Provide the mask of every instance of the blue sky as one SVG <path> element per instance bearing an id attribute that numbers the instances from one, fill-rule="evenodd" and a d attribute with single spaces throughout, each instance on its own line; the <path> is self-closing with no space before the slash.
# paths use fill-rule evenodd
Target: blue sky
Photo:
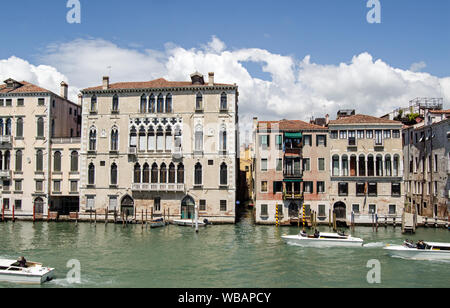
<path id="1" fill-rule="evenodd" d="M 163 1 L 143 0 L 80 0 L 82 7 L 82 25 L 67 24 L 66 19 L 66 0 L 24 0 L 19 1 L 5 1 L 2 5 L 3 12 L 0 24 L 3 30 L 1 35 L 3 44 L 0 50 L 0 58 L 7 58 L 13 55 L 37 64 L 37 56 L 50 44 L 70 41 L 77 38 L 101 38 L 125 47 L 164 50 L 164 45 L 169 42 L 188 48 L 196 47 L 209 41 L 212 35 L 217 35 L 230 49 L 249 48 L 261 48 L 277 54 L 292 55 L 300 59 L 310 53 L 314 62 L 322 64 L 336 64 L 349 61 L 353 55 L 367 51 L 375 58 L 379 58 L 393 66 L 407 70 L 412 63 L 424 61 L 426 65 L 425 71 L 439 77 L 448 76 L 450 69 L 450 0 L 381 0 L 382 10 L 382 24 L 368 24 L 366 20 L 366 0 L 282 0 L 278 1 L 258 0 L 196 1 L 174 0 Z M 249 70 L 259 76 L 258 66 L 248 65 Z"/>

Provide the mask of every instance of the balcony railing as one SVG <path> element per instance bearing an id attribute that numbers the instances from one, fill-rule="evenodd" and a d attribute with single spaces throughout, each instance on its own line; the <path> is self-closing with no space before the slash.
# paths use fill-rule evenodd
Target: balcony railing
<path id="1" fill-rule="evenodd" d="M 283 199 L 286 200 L 298 200 L 303 199 L 303 194 L 300 192 L 292 192 L 288 191 L 290 192 L 283 192 Z"/>
<path id="2" fill-rule="evenodd" d="M 302 171 L 286 171 L 286 169 L 283 173 L 284 177 L 287 178 L 301 178 L 303 175 Z"/>
<path id="3" fill-rule="evenodd" d="M 7 143 L 11 143 L 12 138 L 10 137 L 12 136 L 3 135 L 5 136 L 0 136 L 0 143 L 3 144 Z"/>
<path id="4" fill-rule="evenodd" d="M 161 183 L 133 183 L 132 186 L 132 190 L 135 191 L 141 191 L 146 192 L 144 191 L 153 192 L 183 192 L 185 189 L 185 184 L 181 184 L 171 183 L 167 184 Z"/>
<path id="5" fill-rule="evenodd" d="M 137 153 L 137 147 L 129 147 L 128 150 L 128 154 L 131 155 L 136 155 Z"/>
<path id="6" fill-rule="evenodd" d="M 10 179 L 11 177 L 11 170 L 0 170 L 0 178 L 6 179 Z"/>
<path id="7" fill-rule="evenodd" d="M 302 149 L 300 148 L 285 148 L 285 154 L 296 155 L 300 156 L 302 153 Z"/>

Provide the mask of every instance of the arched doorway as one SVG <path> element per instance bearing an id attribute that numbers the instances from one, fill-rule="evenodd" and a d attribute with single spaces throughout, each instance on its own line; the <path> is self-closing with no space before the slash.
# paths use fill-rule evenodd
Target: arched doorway
<path id="1" fill-rule="evenodd" d="M 125 216 L 134 216 L 134 200 L 128 195 L 127 195 L 123 197 L 121 203 L 121 212 L 124 213 Z"/>
<path id="2" fill-rule="evenodd" d="M 299 216 L 299 205 L 294 202 L 291 202 L 289 205 L 289 217 L 292 218 L 298 218 Z"/>
<path id="3" fill-rule="evenodd" d="M 182 200 L 181 205 L 181 219 L 193 219 L 195 214 L 195 202 L 193 198 L 189 196 L 187 196 Z"/>
<path id="4" fill-rule="evenodd" d="M 346 207 L 345 203 L 341 202 L 337 202 L 334 206 L 334 212 L 336 215 L 336 219 L 345 220 L 346 218 Z"/>
<path id="5" fill-rule="evenodd" d="M 35 214 L 43 214 L 44 212 L 44 202 L 42 198 L 38 197 L 39 198 L 36 198 L 34 202 L 35 206 Z"/>

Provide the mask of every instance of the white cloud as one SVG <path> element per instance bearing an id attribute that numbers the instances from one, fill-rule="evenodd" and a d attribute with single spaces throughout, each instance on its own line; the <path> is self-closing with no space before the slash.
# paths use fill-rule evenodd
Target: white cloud
<path id="1" fill-rule="evenodd" d="M 419 62 L 418 62 L 411 64 L 411 65 L 409 69 L 411 71 L 415 72 L 419 72 L 426 68 L 427 66 L 425 62 L 423 61 Z"/>
<path id="2" fill-rule="evenodd" d="M 409 71 L 393 67 L 367 53 L 356 55 L 347 63 L 341 63 L 337 65 L 326 65 L 314 63 L 310 54 L 300 60 L 288 55 L 274 54 L 267 50 L 254 48 L 230 49 L 218 37 L 213 37 L 211 41 L 197 48 L 187 49 L 170 43 L 166 44 L 164 51 L 134 49 L 129 46 L 125 48 L 101 39 L 79 39 L 68 43 L 51 45 L 39 61 L 49 66 L 34 66 L 21 59 L 13 58 L 0 62 L 0 76 L 6 78 L 15 73 L 26 79 L 51 89 L 58 87 L 60 81 L 67 75 L 72 86 L 79 88 L 100 85 L 102 76 L 108 74 L 111 65 L 111 82 L 152 80 L 161 77 L 171 80 L 189 80 L 189 75 L 197 70 L 205 74 L 214 70 L 217 82 L 238 84 L 240 91 L 240 104 L 241 128 L 250 130 L 253 116 L 257 116 L 261 119 L 278 119 L 283 118 L 309 120 L 311 116 L 324 116 L 327 112 L 333 118 L 339 108 L 356 108 L 357 112 L 380 116 L 391 111 L 398 106 L 406 106 L 411 99 L 424 96 L 435 97 L 442 95 L 447 103 L 450 99 L 450 77 L 441 79 L 430 74 L 416 71 L 426 67 L 425 63 L 414 64 Z M 272 77 L 268 81 L 251 75 L 243 64 L 253 62 L 261 66 L 262 71 Z"/>

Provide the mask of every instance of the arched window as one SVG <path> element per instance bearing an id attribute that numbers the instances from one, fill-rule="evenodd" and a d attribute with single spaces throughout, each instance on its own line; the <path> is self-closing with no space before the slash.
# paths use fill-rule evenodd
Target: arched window
<path id="1" fill-rule="evenodd" d="M 196 98 L 196 110 L 200 111 L 203 110 L 203 97 L 201 93 L 199 93 L 201 92 L 197 93 Z"/>
<path id="2" fill-rule="evenodd" d="M 36 153 L 36 171 L 41 172 L 43 171 L 43 152 L 42 150 L 38 150 Z"/>
<path id="3" fill-rule="evenodd" d="M 144 126 L 141 126 L 139 130 L 139 151 L 143 151 L 142 152 L 146 151 L 147 147 L 147 141 L 146 130 Z"/>
<path id="4" fill-rule="evenodd" d="M 181 162 L 178 166 L 177 171 L 177 183 L 182 184 L 184 183 L 184 166 Z"/>
<path id="5" fill-rule="evenodd" d="M 60 172 L 61 170 L 61 152 L 57 151 L 54 154 L 54 163 L 53 168 L 55 172 Z"/>
<path id="6" fill-rule="evenodd" d="M 163 151 L 164 149 L 164 131 L 161 125 L 157 129 L 156 147 L 157 151 Z"/>
<path id="7" fill-rule="evenodd" d="M 399 155 L 395 155 L 394 157 L 393 166 L 393 175 L 394 177 L 398 177 L 399 175 L 399 167 L 400 159 Z"/>
<path id="8" fill-rule="evenodd" d="M 96 149 L 97 133 L 95 128 L 91 128 L 89 135 L 89 151 L 95 151 Z"/>
<path id="9" fill-rule="evenodd" d="M 339 157 L 338 155 L 334 155 L 332 159 L 332 172 L 333 176 L 340 176 L 340 168 Z"/>
<path id="10" fill-rule="evenodd" d="M 152 93 L 149 99 L 149 105 L 148 112 L 151 113 L 155 113 L 156 109 L 155 97 Z"/>
<path id="11" fill-rule="evenodd" d="M 71 172 L 78 172 L 78 167 L 79 155 L 77 151 L 73 151 L 71 154 Z"/>
<path id="12" fill-rule="evenodd" d="M 166 151 L 172 151 L 173 149 L 173 143 L 172 130 L 171 126 L 167 126 L 165 133 L 165 147 Z"/>
<path id="13" fill-rule="evenodd" d="M 95 185 L 95 167 L 93 163 L 90 163 L 89 167 L 88 168 L 88 185 Z"/>
<path id="14" fill-rule="evenodd" d="M 202 165 L 199 163 L 198 162 L 195 166 L 194 177 L 194 184 L 197 185 L 202 185 Z"/>
<path id="15" fill-rule="evenodd" d="M 18 118 L 16 122 L 16 137 L 23 137 L 23 120 L 22 118 Z"/>
<path id="16" fill-rule="evenodd" d="M 136 163 L 134 167 L 134 183 L 141 183 L 141 167 L 139 163 Z"/>
<path id="17" fill-rule="evenodd" d="M 221 95 L 220 108 L 222 110 L 227 110 L 228 106 L 227 105 L 227 95 L 224 91 Z"/>
<path id="18" fill-rule="evenodd" d="M 164 98 L 162 94 L 160 94 L 157 99 L 157 112 L 160 113 L 164 113 Z"/>
<path id="19" fill-rule="evenodd" d="M 15 166 L 15 170 L 19 172 L 23 171 L 22 170 L 22 155 L 23 155 L 21 150 L 17 150 L 16 153 Z"/>
<path id="20" fill-rule="evenodd" d="M 166 108 L 166 113 L 172 113 L 172 95 L 170 94 L 169 93 L 166 97 L 166 103 L 165 110 Z"/>
<path id="21" fill-rule="evenodd" d="M 176 175 L 175 166 L 172 162 L 169 166 L 169 183 L 173 184 L 176 183 Z"/>
<path id="22" fill-rule="evenodd" d="M 164 162 L 161 166 L 160 171 L 160 183 L 167 183 L 167 168 L 165 163 Z"/>
<path id="23" fill-rule="evenodd" d="M 152 166 L 151 175 L 151 183 L 154 184 L 158 183 L 158 166 L 155 162 Z"/>
<path id="24" fill-rule="evenodd" d="M 10 151 L 6 151 L 5 154 L 4 169 L 5 170 L 9 170 L 10 168 L 10 160 L 11 154 L 10 156 Z"/>
<path id="25" fill-rule="evenodd" d="M 226 126 L 224 125 L 222 125 L 220 129 L 219 138 L 220 138 L 219 143 L 220 147 L 220 151 L 225 152 L 227 149 L 227 137 Z"/>
<path id="26" fill-rule="evenodd" d="M 149 183 L 150 181 L 150 168 L 148 164 L 149 163 L 145 163 L 143 167 L 143 183 Z"/>
<path id="27" fill-rule="evenodd" d="M 377 155 L 376 160 L 376 176 L 383 176 L 383 160 L 381 155 Z"/>
<path id="28" fill-rule="evenodd" d="M 222 163 L 220 167 L 220 185 L 226 185 L 228 184 L 228 180 L 227 167 L 226 163 Z"/>
<path id="29" fill-rule="evenodd" d="M 116 127 L 113 127 L 111 131 L 111 151 L 118 151 L 118 143 L 119 139 L 118 130 Z"/>
<path id="30" fill-rule="evenodd" d="M 116 163 L 113 163 L 111 166 L 110 175 L 110 179 L 111 185 L 117 185 L 118 183 L 118 169 Z"/>
<path id="31" fill-rule="evenodd" d="M 148 136 L 147 135 L 148 143 L 148 150 L 151 151 L 155 151 L 155 132 L 153 126 L 151 126 L 148 130 L 147 132 Z"/>
<path id="32" fill-rule="evenodd" d="M 360 155 L 359 158 L 359 176 L 366 176 L 366 164 L 365 157 L 364 155 Z"/>
<path id="33" fill-rule="evenodd" d="M 9 117 L 6 121 L 5 134 L 7 136 L 11 136 L 11 120 Z"/>
<path id="34" fill-rule="evenodd" d="M 0 136 L 3 136 L 4 134 L 4 124 L 3 126 L 4 122 L 3 124 L 3 119 L 0 119 Z"/>
<path id="35" fill-rule="evenodd" d="M 43 214 L 44 210 L 43 208 L 44 206 L 44 202 L 42 198 L 38 197 L 39 198 L 36 198 L 34 202 L 35 208 L 35 213 L 38 214 Z"/>
<path id="36" fill-rule="evenodd" d="M 374 156 L 370 154 L 367 159 L 367 175 L 369 176 L 373 176 L 375 175 Z"/>
<path id="37" fill-rule="evenodd" d="M 94 95 L 91 97 L 91 101 L 90 110 L 92 112 L 96 112 L 97 110 L 97 99 L 96 95 Z"/>
<path id="38" fill-rule="evenodd" d="M 145 94 L 144 93 L 141 97 L 140 104 L 140 112 L 142 113 L 146 113 L 147 111 L 147 99 Z M 148 109 L 149 113 L 150 111 L 150 106 Z"/>
<path id="39" fill-rule="evenodd" d="M 41 116 L 39 119 L 38 117 L 37 124 L 37 137 L 44 137 L 44 120 Z"/>
<path id="40" fill-rule="evenodd" d="M 175 151 L 181 151 L 182 145 L 182 133 L 180 127 L 177 125 L 175 128 L 175 134 L 174 141 Z"/>
<path id="41" fill-rule="evenodd" d="M 195 151 L 201 152 L 202 150 L 203 152 L 203 128 L 201 125 L 197 125 L 195 131 Z"/>
<path id="42" fill-rule="evenodd" d="M 130 147 L 132 147 L 136 148 L 137 146 L 137 131 L 135 127 L 133 126 L 130 131 Z"/>
<path id="43" fill-rule="evenodd" d="M 386 155 L 385 160 L 385 176 L 392 176 L 392 162 L 391 157 L 390 155 Z"/>
<path id="44" fill-rule="evenodd" d="M 119 97 L 116 93 L 113 97 L 112 104 L 112 112 L 118 112 L 119 110 Z"/>

